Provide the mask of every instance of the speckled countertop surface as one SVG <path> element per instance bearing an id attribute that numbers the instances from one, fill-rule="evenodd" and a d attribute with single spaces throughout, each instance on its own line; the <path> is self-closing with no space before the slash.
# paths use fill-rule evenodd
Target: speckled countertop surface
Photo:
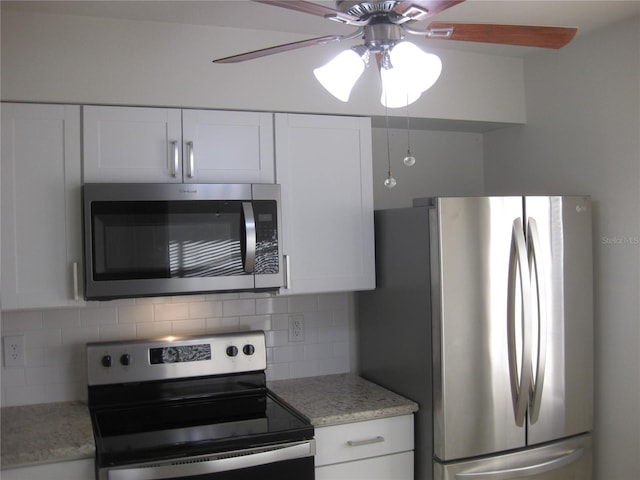
<path id="1" fill-rule="evenodd" d="M 1 427 L 1 468 L 8 468 L 60 461 L 68 461 L 94 457 L 95 449 L 88 407 L 81 402 L 62 402 L 2 408 L 0 413 Z M 419 409 L 416 403 L 353 374 L 340 374 L 269 382 L 268 387 L 295 408 L 310 419 L 314 426 L 319 427 L 413 413 Z"/>
<path id="2" fill-rule="evenodd" d="M 4 468 L 54 462 L 93 458 L 94 454 L 94 442 L 88 407 L 81 402 L 61 402 L 42 404 L 1 408 L 1 466 Z"/>
<path id="3" fill-rule="evenodd" d="M 415 413 L 418 409 L 418 404 L 353 374 L 339 374 L 333 375 L 274 381 L 268 383 L 268 387 L 279 396 L 307 417 L 315 427 L 319 427 Z"/>

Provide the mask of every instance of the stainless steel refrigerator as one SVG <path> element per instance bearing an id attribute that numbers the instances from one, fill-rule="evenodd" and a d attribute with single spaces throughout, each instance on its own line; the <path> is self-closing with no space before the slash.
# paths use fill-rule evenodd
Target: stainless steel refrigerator
<path id="1" fill-rule="evenodd" d="M 412 208 L 375 211 L 377 289 L 357 294 L 358 367 L 361 375 L 418 402 L 421 408 L 416 415 L 416 478 L 442 480 L 504 480 L 508 479 L 589 480 L 592 476 L 593 364 L 593 313 L 591 205 L 589 197 L 472 197 L 417 199 Z"/>

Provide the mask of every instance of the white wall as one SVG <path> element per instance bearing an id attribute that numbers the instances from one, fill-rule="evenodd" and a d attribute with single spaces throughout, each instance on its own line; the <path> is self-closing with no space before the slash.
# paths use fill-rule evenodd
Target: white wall
<path id="1" fill-rule="evenodd" d="M 594 229 L 596 394 L 595 459 L 596 479 L 601 480 L 628 480 L 640 478 L 640 101 L 640 19 L 636 18 L 577 40 L 556 54 L 540 54 L 525 61 L 527 125 L 489 133 L 484 137 L 485 182 L 487 191 L 492 193 L 591 194 L 595 208 Z"/>
<path id="2" fill-rule="evenodd" d="M 349 103 L 337 101 L 319 85 L 312 73 L 313 68 L 325 63 L 347 44 L 310 47 L 237 64 L 212 64 L 211 59 L 229 55 L 231 42 L 235 53 L 308 38 L 292 34 L 144 21 L 135 21 L 19 12 L 3 10 L 1 34 L 2 100 L 80 103 L 126 104 L 319 113 L 382 115 L 384 110 L 380 103 L 379 79 L 375 68 L 369 68 L 355 87 Z M 523 64 L 522 59 L 448 50 L 434 50 L 442 57 L 443 73 L 437 84 L 412 105 L 411 115 L 418 117 L 445 119 L 524 123 Z M 390 114 L 404 115 L 404 111 L 391 109 Z M 427 43 L 416 36 L 417 43 Z"/>
<path id="3" fill-rule="evenodd" d="M 387 128 L 373 128 L 373 149 L 374 209 L 410 207 L 414 198 L 434 196 L 449 196 L 482 195 L 484 191 L 484 172 L 482 154 L 482 133 L 423 130 L 410 130 L 408 138 L 406 129 L 389 129 L 389 157 L 387 147 Z M 388 173 L 388 158 L 390 158 L 392 174 L 397 181 L 397 185 L 392 189 L 384 188 L 383 183 Z M 415 165 L 408 167 L 404 165 L 403 160 L 407 153 L 408 144 L 416 161 Z"/>

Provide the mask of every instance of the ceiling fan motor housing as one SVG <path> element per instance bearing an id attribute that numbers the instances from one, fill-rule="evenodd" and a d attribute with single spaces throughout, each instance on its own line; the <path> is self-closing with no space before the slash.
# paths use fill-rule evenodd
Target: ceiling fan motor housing
<path id="1" fill-rule="evenodd" d="M 373 53 L 383 52 L 392 47 L 397 43 L 404 39 L 404 34 L 401 26 L 386 22 L 377 23 L 373 22 L 364 27 L 364 34 L 363 36 L 365 44 Z"/>

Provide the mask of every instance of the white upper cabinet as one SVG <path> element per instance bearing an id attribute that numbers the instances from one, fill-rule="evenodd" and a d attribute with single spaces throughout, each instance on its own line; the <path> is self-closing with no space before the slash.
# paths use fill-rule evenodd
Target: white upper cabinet
<path id="1" fill-rule="evenodd" d="M 196 183 L 274 183 L 274 162 L 273 113 L 238 112 L 203 110 L 182 110 L 183 126 L 183 177 L 185 182 Z"/>
<path id="2" fill-rule="evenodd" d="M 2 103 L 1 217 L 2 225 L 1 251 L 2 285 L 1 296 L 2 310 L 79 305 L 83 303 L 79 290 L 82 286 L 81 203 L 80 128 L 80 107 L 76 106 Z"/>
<path id="3" fill-rule="evenodd" d="M 375 288 L 371 122 L 369 118 L 294 114 L 276 114 L 276 182 L 282 185 L 283 251 L 287 265 L 287 288 L 282 289 L 281 293 L 292 294 L 362 290 Z"/>
<path id="4" fill-rule="evenodd" d="M 189 110 L 157 108 L 95 106 L 84 106 L 83 111 L 84 159 L 84 182 L 201 183 L 274 183 L 273 136 L 273 116 L 269 113 L 216 111 L 212 110 Z"/>
<path id="5" fill-rule="evenodd" d="M 83 106 L 83 113 L 83 174 L 85 182 L 156 182 L 161 183 L 182 182 L 182 122 L 180 109 L 91 106 Z"/>

